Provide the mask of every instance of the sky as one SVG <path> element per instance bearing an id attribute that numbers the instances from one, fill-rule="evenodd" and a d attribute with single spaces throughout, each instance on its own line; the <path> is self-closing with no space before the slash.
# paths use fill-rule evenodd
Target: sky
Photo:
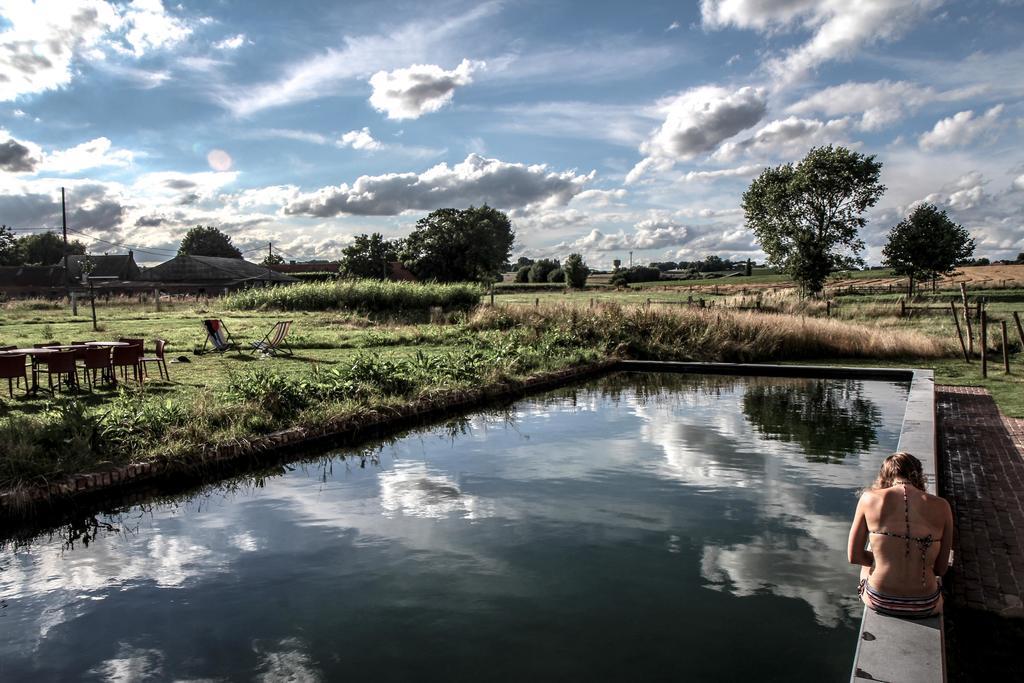
<path id="1" fill-rule="evenodd" d="M 508 212 L 516 232 L 514 256 L 559 257 L 578 251 L 594 267 L 608 267 L 614 259 L 642 262 L 720 257 L 764 259 L 740 209 L 742 192 L 763 168 L 801 159 L 814 145 L 841 144 L 878 158 L 887 190 L 867 218 L 865 259 L 877 265 L 888 230 L 920 202 L 936 203 L 977 238 L 976 256 L 1014 259 L 1024 246 L 1024 0 L 701 0 L 661 3 L 512 1 L 478 2 L 265 2 L 261 0 L 171 3 L 158 0 L 0 0 L 0 221 L 22 234 L 60 227 L 60 187 L 66 188 L 68 229 L 94 253 L 122 253 L 131 247 L 141 263 L 157 263 L 172 257 L 185 230 L 197 224 L 218 226 L 253 260 L 261 259 L 269 245 L 289 259 L 335 258 L 355 234 L 374 232 L 400 238 L 434 208 L 489 204 Z"/>

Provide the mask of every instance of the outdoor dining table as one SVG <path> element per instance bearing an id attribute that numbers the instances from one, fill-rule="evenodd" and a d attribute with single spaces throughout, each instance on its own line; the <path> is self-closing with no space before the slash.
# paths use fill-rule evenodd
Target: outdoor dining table
<path id="1" fill-rule="evenodd" d="M 88 342 L 84 344 L 74 344 L 56 345 L 41 347 L 31 347 L 11 349 L 0 351 L 0 355 L 4 355 L 25 354 L 33 357 L 33 366 L 39 358 L 47 355 L 66 351 L 91 347 L 109 347 L 109 348 L 130 346 L 129 342 L 103 341 L 97 342 Z M 31 374 L 31 384 L 30 393 L 38 393 L 38 383 L 37 374 L 34 370 Z"/>

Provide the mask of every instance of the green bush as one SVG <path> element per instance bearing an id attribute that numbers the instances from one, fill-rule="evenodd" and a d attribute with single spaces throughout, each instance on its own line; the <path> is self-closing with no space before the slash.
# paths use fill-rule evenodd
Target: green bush
<path id="1" fill-rule="evenodd" d="M 517 269 L 514 281 L 517 283 L 527 283 L 530 281 L 529 278 L 531 266 L 523 266 Z"/>
<path id="2" fill-rule="evenodd" d="M 565 275 L 565 281 L 570 287 L 577 288 L 582 288 L 585 286 L 590 270 L 580 254 L 574 253 L 567 257 L 563 266 L 563 270 Z"/>
<path id="3" fill-rule="evenodd" d="M 565 272 L 560 268 L 556 268 L 548 273 L 547 281 L 551 283 L 565 283 Z"/>
<path id="4" fill-rule="evenodd" d="M 245 310 L 317 311 L 321 310 L 344 309 L 370 313 L 381 312 L 425 311 L 434 306 L 450 309 L 469 309 L 476 305 L 483 293 L 479 285 L 470 283 L 447 284 L 398 282 L 375 280 L 344 280 L 346 281 L 303 283 L 251 289 L 237 292 L 225 297 L 224 304 L 227 308 Z"/>

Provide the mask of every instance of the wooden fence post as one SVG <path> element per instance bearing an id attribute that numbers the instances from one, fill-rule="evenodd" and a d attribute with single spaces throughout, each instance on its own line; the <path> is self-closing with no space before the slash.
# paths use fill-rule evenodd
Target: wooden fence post
<path id="1" fill-rule="evenodd" d="M 161 312 L 161 307 L 160 292 L 158 288 L 154 288 L 153 293 L 155 304 L 155 308 L 156 312 Z"/>
<path id="2" fill-rule="evenodd" d="M 905 300 L 902 296 L 899 301 L 900 305 L 900 317 L 905 317 L 906 313 L 906 305 Z"/>
<path id="3" fill-rule="evenodd" d="M 826 304 L 826 317 L 831 317 L 831 301 L 827 299 Z"/>
<path id="4" fill-rule="evenodd" d="M 968 345 L 968 351 L 972 356 L 974 352 L 974 339 L 972 326 L 970 318 L 970 310 L 967 295 L 966 284 L 961 281 L 960 286 L 961 296 L 964 308 L 964 318 L 966 329 Z"/>
<path id="5" fill-rule="evenodd" d="M 1024 328 L 1022 325 L 1018 312 L 1013 312 L 1013 316 L 1018 334 L 1018 337 L 1021 343 L 1022 347 L 1022 351 L 1024 351 Z"/>
<path id="6" fill-rule="evenodd" d="M 980 343 L 981 367 L 982 377 L 987 379 L 987 313 L 983 310 L 980 311 Z"/>
<path id="7" fill-rule="evenodd" d="M 970 363 L 970 358 L 967 347 L 964 340 L 957 312 L 955 306 L 955 299 L 951 299 L 950 304 L 952 315 L 955 325 L 960 345 L 965 358 L 965 362 Z"/>
<path id="8" fill-rule="evenodd" d="M 1000 321 L 1002 341 L 1002 354 L 1005 374 L 1010 374 L 1010 365 L 1008 351 L 1008 342 L 1007 323 L 1005 319 Z"/>
<path id="9" fill-rule="evenodd" d="M 539 297 L 536 297 L 535 300 L 535 307 L 538 308 L 539 308 Z"/>

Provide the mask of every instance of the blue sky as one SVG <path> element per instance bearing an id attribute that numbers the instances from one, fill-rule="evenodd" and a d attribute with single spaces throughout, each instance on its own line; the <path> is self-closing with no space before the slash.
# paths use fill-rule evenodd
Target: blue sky
<path id="1" fill-rule="evenodd" d="M 510 213 L 517 232 L 516 255 L 563 257 L 576 250 L 598 267 L 634 252 L 634 261 L 762 257 L 739 209 L 741 193 L 761 168 L 801 158 L 814 145 L 836 143 L 879 156 L 887 189 L 864 232 L 868 261 L 878 263 L 886 231 L 919 201 L 935 202 L 972 231 L 981 256 L 1011 259 L 1024 249 L 1024 4 L 1020 0 L 945 2 L 938 0 L 701 0 L 688 3 L 512 2 L 218 2 L 0 1 L 0 222 L 26 232 L 59 226 L 59 187 L 68 188 L 70 228 L 98 254 L 133 246 L 141 262 L 159 262 L 172 255 L 183 232 L 197 223 L 220 226 L 255 260 L 270 242 L 293 259 L 335 257 L 354 234 L 376 231 L 398 238 L 431 209 L 488 202 Z"/>

